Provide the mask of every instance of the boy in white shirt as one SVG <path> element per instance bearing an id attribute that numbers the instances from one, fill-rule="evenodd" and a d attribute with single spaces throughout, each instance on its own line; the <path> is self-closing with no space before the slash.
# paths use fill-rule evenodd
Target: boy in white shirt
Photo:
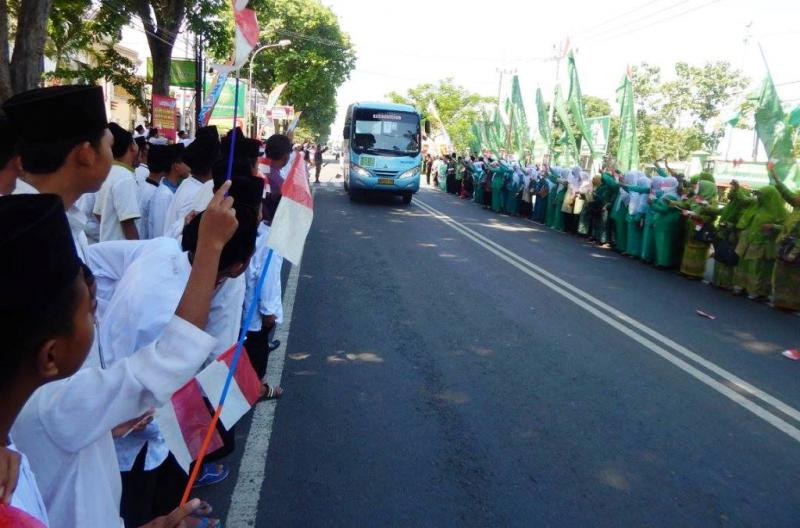
<path id="1" fill-rule="evenodd" d="M 136 240 L 140 238 L 137 226 L 137 222 L 141 216 L 138 200 L 138 187 L 134 175 L 134 166 L 138 158 L 138 147 L 131 134 L 115 123 L 110 123 L 108 127 L 114 137 L 112 152 L 115 160 L 106 179 L 96 197 L 93 212 L 100 222 L 99 241 L 103 242 L 117 240 Z"/>

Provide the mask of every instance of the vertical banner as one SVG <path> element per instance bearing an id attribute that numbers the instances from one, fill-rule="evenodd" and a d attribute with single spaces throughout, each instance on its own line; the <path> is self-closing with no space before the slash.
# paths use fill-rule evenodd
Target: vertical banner
<path id="1" fill-rule="evenodd" d="M 288 83 L 285 82 L 278 85 L 272 90 L 268 96 L 266 106 L 267 109 L 270 109 L 276 105 L 280 96 Z"/>
<path id="2" fill-rule="evenodd" d="M 205 86 L 206 96 L 201 109 L 199 126 L 207 126 L 217 101 L 221 94 L 231 71 L 233 71 L 233 66 L 227 65 L 214 65 L 213 69 L 218 73 L 209 87 L 209 85 Z"/>
<path id="3" fill-rule="evenodd" d="M 610 129 L 610 116 L 587 118 L 585 120 L 587 128 L 591 136 L 591 144 L 594 148 L 594 155 L 605 155 L 607 151 L 609 133 Z M 581 147 L 581 155 L 590 155 L 591 153 L 588 142 L 582 142 Z"/>
<path id="4" fill-rule="evenodd" d="M 158 128 L 163 136 L 173 141 L 175 140 L 177 131 L 175 127 L 176 111 L 176 99 L 174 98 L 154 94 L 152 97 L 152 122 L 154 127 Z"/>
<path id="5" fill-rule="evenodd" d="M 294 131 L 298 124 L 302 111 L 295 112 L 295 116 L 293 120 L 287 128 L 287 134 L 290 133 L 294 132 Z"/>
<path id="6" fill-rule="evenodd" d="M 634 97 L 632 83 L 628 73 L 623 78 L 620 85 L 617 89 L 617 100 L 620 106 L 620 120 L 619 143 L 617 155 L 617 160 L 620 170 L 623 172 L 639 168 L 639 151 L 636 127 L 636 118 L 634 106 Z"/>
<path id="7" fill-rule="evenodd" d="M 236 78 L 228 77 L 223 84 L 219 86 L 216 98 L 217 100 L 206 119 L 206 124 L 217 126 L 220 132 L 224 132 L 232 128 L 234 116 L 234 108 L 236 111 L 236 126 L 243 126 L 245 118 L 245 105 L 244 105 L 246 90 L 246 80 L 241 80 L 238 84 L 238 98 L 239 104 L 236 106 L 236 99 L 237 85 Z M 213 89 L 217 89 L 216 84 L 206 88 L 209 93 Z"/>

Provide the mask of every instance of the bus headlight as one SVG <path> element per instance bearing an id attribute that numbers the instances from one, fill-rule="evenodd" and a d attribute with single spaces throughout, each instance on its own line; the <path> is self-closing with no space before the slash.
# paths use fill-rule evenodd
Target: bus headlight
<path id="1" fill-rule="evenodd" d="M 414 167 L 399 175 L 396 179 L 403 179 L 412 178 L 418 175 L 419 175 L 420 171 L 419 167 Z"/>
<path id="2" fill-rule="evenodd" d="M 358 165 L 354 163 L 351 163 L 351 165 L 350 170 L 355 173 L 356 176 L 364 178 L 368 178 L 372 176 L 367 170 Z"/>

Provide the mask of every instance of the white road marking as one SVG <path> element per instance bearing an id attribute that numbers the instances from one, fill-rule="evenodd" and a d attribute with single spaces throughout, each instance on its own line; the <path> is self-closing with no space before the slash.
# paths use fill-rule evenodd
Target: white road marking
<path id="1" fill-rule="evenodd" d="M 256 404 L 250 430 L 246 439 L 244 452 L 240 464 L 238 477 L 233 491 L 230 508 L 224 525 L 230 528 L 249 528 L 255 526 L 261 492 L 265 479 L 267 457 L 274 419 L 275 409 L 279 400 L 268 400 Z M 285 354 L 292 322 L 294 306 L 302 261 L 299 265 L 293 266 L 290 272 L 283 298 L 284 310 L 284 323 L 277 328 L 274 337 L 281 341 L 281 346 L 270 354 L 267 371 L 267 382 L 270 387 L 280 386 L 285 360 Z"/>
<path id="2" fill-rule="evenodd" d="M 674 354 L 642 334 L 649 336 L 667 346 L 733 385 L 750 396 L 770 405 L 792 419 L 800 421 L 800 412 L 789 405 L 746 382 L 723 368 L 691 351 L 611 306 L 590 295 L 515 253 L 497 244 L 480 234 L 459 224 L 455 220 L 415 197 L 415 204 L 436 218 L 537 281 L 556 292 L 676 366 L 698 380 L 722 394 L 799 442 L 800 442 L 800 429 L 752 401 Z M 626 326 L 622 322 L 638 330 L 641 334 Z"/>

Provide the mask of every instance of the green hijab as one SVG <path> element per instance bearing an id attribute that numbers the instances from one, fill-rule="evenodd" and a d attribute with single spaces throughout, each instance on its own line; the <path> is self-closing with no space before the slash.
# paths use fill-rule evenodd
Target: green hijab
<path id="1" fill-rule="evenodd" d="M 752 213 L 747 215 L 749 220 L 743 231 L 743 236 L 750 243 L 767 243 L 774 239 L 774 233 L 765 233 L 760 227 L 765 224 L 782 224 L 786 219 L 788 215 L 784 202 L 777 189 L 774 186 L 770 185 L 760 189 L 755 205 L 747 211 Z M 742 220 L 745 220 L 744 214 Z"/>
<path id="2" fill-rule="evenodd" d="M 745 190 L 741 188 L 732 188 L 728 193 L 729 202 L 721 209 L 719 220 L 722 222 L 732 224 L 736 224 L 739 220 L 749 204 L 749 193 Z"/>
<path id="3" fill-rule="evenodd" d="M 764 224 L 782 224 L 786 219 L 788 214 L 782 198 L 776 187 L 769 185 L 761 189 L 757 197 L 757 210 L 751 223 L 751 227 L 760 228 Z"/>

